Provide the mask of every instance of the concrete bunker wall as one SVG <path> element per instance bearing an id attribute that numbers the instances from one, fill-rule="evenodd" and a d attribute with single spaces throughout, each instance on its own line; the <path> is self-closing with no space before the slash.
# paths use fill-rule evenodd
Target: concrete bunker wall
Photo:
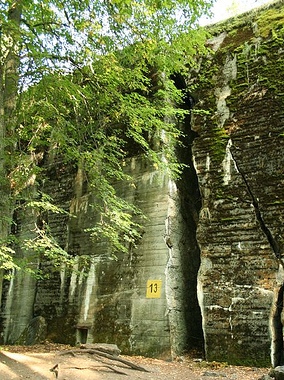
<path id="1" fill-rule="evenodd" d="M 187 79 L 188 84 L 196 84 L 196 111 L 192 116 L 192 131 L 187 120 L 185 149 L 179 151 L 179 159 L 188 165 L 179 182 L 173 182 L 166 172 L 159 172 L 141 157 L 132 157 L 127 168 L 134 178 L 134 187 L 119 184 L 118 192 L 141 208 L 147 218 L 144 233 L 138 248 L 115 258 L 111 256 L 105 244 L 94 243 L 85 230 L 96 216 L 90 207 L 90 196 L 84 187 L 82 172 L 73 173 L 61 162 L 51 162 L 49 180 L 45 182 L 45 192 L 53 194 L 58 205 L 75 214 L 76 219 L 63 215 L 49 215 L 48 223 L 59 243 L 77 258 L 71 273 L 62 265 L 60 273 L 52 271 L 48 263 L 37 264 L 50 276 L 45 279 L 31 279 L 28 274 L 18 274 L 10 281 L 6 280 L 3 287 L 1 323 L 2 343 L 15 343 L 21 341 L 21 335 L 33 317 L 43 317 L 47 324 L 46 338 L 60 343 L 95 342 L 117 343 L 124 352 L 143 355 L 172 357 L 187 349 L 202 344 L 204 335 L 206 359 L 241 364 L 268 364 L 271 358 L 273 364 L 281 364 L 283 359 L 283 324 L 282 320 L 284 275 L 282 260 L 283 238 L 283 169 L 284 165 L 283 144 L 283 51 L 283 0 L 275 5 L 217 26 L 210 42 L 212 55 L 203 60 L 199 71 Z M 32 216 L 18 215 L 19 234 L 23 239 L 32 229 Z M 82 255 L 89 255 L 90 259 L 86 262 L 82 260 Z"/>
<path id="2" fill-rule="evenodd" d="M 202 200 L 197 236 L 201 252 L 201 263 L 198 282 L 198 294 L 202 312 L 206 354 L 208 360 L 227 361 L 231 363 L 268 364 L 271 358 L 273 365 L 283 364 L 283 326 L 279 316 L 283 309 L 283 225 L 284 151 L 283 124 L 284 120 L 283 103 L 283 85 L 284 67 L 283 63 L 284 3 L 280 1 L 270 7 L 250 13 L 216 26 L 213 30 L 214 36 L 209 42 L 213 52 L 210 59 L 204 60 L 198 75 L 193 78 L 198 88 L 196 109 L 210 111 L 207 115 L 196 114 L 192 127 L 198 135 L 192 147 Z"/>
<path id="3" fill-rule="evenodd" d="M 60 272 L 52 271 L 52 266 L 46 262 L 40 264 L 43 274 L 48 276 L 33 281 L 28 274 L 24 274 L 25 287 L 17 286 L 21 279 L 20 273 L 4 286 L 2 322 L 3 342 L 15 344 L 24 341 L 23 332 L 32 318 L 40 317 L 45 319 L 47 326 L 46 339 L 69 344 L 98 342 L 115 343 L 126 353 L 139 354 L 153 356 L 174 357 L 190 347 L 202 346 L 203 341 L 200 310 L 196 296 L 197 274 L 200 262 L 199 252 L 195 237 L 196 224 L 188 231 L 189 222 L 184 220 L 185 213 L 180 212 L 181 197 L 176 184 L 170 179 L 167 173 L 158 171 L 142 158 L 137 157 L 129 160 L 126 169 L 133 178 L 132 186 L 125 183 L 117 184 L 117 190 L 120 195 L 140 207 L 145 216 L 143 236 L 136 249 L 129 247 L 128 254 L 123 253 L 113 256 L 104 242 L 95 243 L 84 229 L 91 226 L 96 216 L 90 204 L 92 195 L 78 190 L 83 188 L 83 176 L 78 172 L 72 174 L 62 162 L 52 162 L 49 181 L 46 181 L 44 191 L 53 195 L 56 203 L 73 214 L 76 218 L 51 213 L 48 218 L 49 226 L 61 245 L 76 257 L 74 267 L 71 272 L 62 264 Z M 20 235 L 24 236 L 33 223 L 32 219 L 29 224 L 22 223 Z M 26 306 L 28 313 L 21 313 L 23 302 Z M 19 221 L 24 221 L 25 214 L 18 216 Z M 86 262 L 85 256 L 90 257 Z M 28 300 L 27 293 L 31 295 Z"/>

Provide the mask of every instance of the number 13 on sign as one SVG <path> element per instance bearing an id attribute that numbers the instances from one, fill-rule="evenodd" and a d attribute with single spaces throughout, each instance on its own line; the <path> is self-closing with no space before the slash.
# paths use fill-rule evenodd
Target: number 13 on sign
<path id="1" fill-rule="evenodd" d="M 149 280 L 147 281 L 146 298 L 160 298 L 161 296 L 162 280 Z"/>

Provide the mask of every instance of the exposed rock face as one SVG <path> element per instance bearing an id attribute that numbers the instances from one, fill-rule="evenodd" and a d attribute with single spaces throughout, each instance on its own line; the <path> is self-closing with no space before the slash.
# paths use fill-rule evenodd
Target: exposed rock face
<path id="1" fill-rule="evenodd" d="M 46 321 L 46 338 L 57 342 L 76 344 L 108 343 L 115 344 L 125 353 L 172 357 L 189 348 L 201 346 L 204 338 L 206 359 L 239 363 L 269 364 L 271 356 L 274 365 L 283 364 L 283 307 L 284 275 L 282 258 L 283 250 L 284 181 L 283 126 L 284 115 L 283 100 L 284 54 L 283 45 L 284 31 L 278 20 L 284 19 L 283 2 L 278 5 L 237 19 L 234 25 L 224 24 L 219 26 L 210 42 L 213 54 L 201 63 L 200 69 L 188 81 L 197 85 L 195 109 L 208 112 L 193 114 L 191 130 L 189 120 L 184 120 L 184 148 L 177 151 L 180 162 L 188 164 L 178 183 L 173 182 L 166 172 L 159 172 L 140 156 L 130 159 L 126 168 L 133 177 L 134 187 L 118 182 L 116 191 L 139 207 L 147 217 L 143 235 L 137 249 L 130 248 L 128 254 L 119 254 L 114 258 L 104 242 L 95 243 L 86 231 L 97 217 L 90 205 L 93 195 L 89 193 L 81 170 L 72 171 L 60 161 L 51 163 L 48 178 L 42 185 L 44 193 L 53 195 L 57 205 L 73 214 L 76 218 L 63 214 L 48 213 L 48 224 L 58 243 L 76 258 L 71 273 L 62 263 L 61 272 L 53 272 L 50 263 L 36 263 L 49 278 L 36 279 L 26 274 L 19 273 L 10 281 L 4 281 L 1 320 L 1 342 L 15 343 L 35 316 Z M 14 221 L 17 226 L 16 236 L 23 241 L 33 230 L 35 216 L 22 211 L 20 207 Z M 82 260 L 85 254 L 90 260 Z"/>
<path id="2" fill-rule="evenodd" d="M 279 13 L 283 12 L 283 6 L 281 1 L 278 7 L 265 10 L 258 14 L 253 13 L 239 20 L 234 28 L 223 32 L 210 41 L 214 54 L 211 62 L 205 62 L 206 69 L 199 72 L 200 89 L 198 96 L 200 109 L 210 110 L 209 116 L 195 118 L 194 129 L 199 135 L 193 146 L 195 163 L 203 202 L 198 227 L 197 236 L 201 251 L 198 294 L 202 311 L 207 359 L 234 363 L 255 362 L 259 364 L 268 362 L 271 346 L 273 364 L 279 364 L 283 359 L 283 338 L 281 314 L 283 310 L 283 219 L 284 211 L 283 200 L 284 178 L 283 174 L 284 156 L 283 124 L 284 120 L 282 87 L 284 71 L 283 61 L 283 30 L 279 23 Z"/>

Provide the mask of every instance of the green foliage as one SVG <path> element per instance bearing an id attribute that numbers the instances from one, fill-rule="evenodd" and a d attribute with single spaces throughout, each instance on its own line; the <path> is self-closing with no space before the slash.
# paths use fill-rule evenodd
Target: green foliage
<path id="1" fill-rule="evenodd" d="M 114 254 L 121 252 L 127 252 L 131 246 L 135 248 L 141 236 L 141 225 L 133 221 L 133 215 L 140 215 L 141 213 L 139 210 L 122 199 L 109 194 L 106 197 L 102 206 L 98 204 L 94 205 L 95 209 L 100 209 L 100 221 L 93 227 L 86 229 L 86 232 L 90 232 L 92 237 L 97 241 L 104 240 L 111 244 Z"/>
<path id="2" fill-rule="evenodd" d="M 2 173 L 9 178 L 13 199 L 26 199 L 32 186 L 40 186 L 40 179 L 45 177 L 45 158 L 47 154 L 63 157 L 65 164 L 82 168 L 90 191 L 95 192 L 96 202 L 93 206 L 100 214 L 99 222 L 88 230 L 94 238 L 107 238 L 116 251 L 124 251 L 139 240 L 142 226 L 134 220 L 141 219 L 139 211 L 116 194 L 114 185 L 116 181 L 127 181 L 131 184 L 131 178 L 124 171 L 125 160 L 134 153 L 146 155 L 157 168 L 167 167 L 173 175 L 178 175 L 181 169 L 173 151 L 182 133 L 176 126 L 176 121 L 182 119 L 187 111 L 176 108 L 182 101 L 182 92 L 176 89 L 170 76 L 175 73 L 187 73 L 188 68 L 196 65 L 196 55 L 205 53 L 206 32 L 198 28 L 197 21 L 201 14 L 209 11 L 212 0 L 190 0 L 136 1 L 42 0 L 38 1 L 18 0 L 0 4 L 1 17 L 0 68 L 8 64 L 7 57 L 11 52 L 20 59 L 20 65 L 13 65 L 14 74 L 19 74 L 19 82 L 16 117 L 8 130 L 4 124 L 2 138 L 11 141 L 8 153 L 5 157 L 7 173 Z M 36 238 L 25 242 L 26 249 L 48 257 L 55 265 L 69 260 L 68 255 L 54 238 L 46 225 L 44 229 L 36 228 Z M 42 195 L 34 200 L 34 193 L 30 192 L 32 197 L 27 205 L 36 211 L 43 210 L 48 213 L 62 213 L 61 208 L 52 203 L 52 199 Z M 20 23 L 11 19 L 10 14 L 16 10 L 21 13 Z"/>
<path id="3" fill-rule="evenodd" d="M 5 241 L 1 243 L 0 244 L 0 269 L 5 271 L 9 273 L 10 271 L 15 269 L 19 269 L 19 266 L 15 263 L 14 258 L 15 251 L 11 248 L 7 246 L 7 242 Z"/>
<path id="4" fill-rule="evenodd" d="M 65 210 L 55 205 L 53 200 L 51 196 L 50 195 L 39 192 L 38 195 L 40 199 L 34 200 L 36 199 L 27 200 L 26 204 L 26 208 L 30 208 L 34 210 L 39 210 L 40 212 L 44 211 L 45 212 L 50 212 L 56 214 L 67 214 L 69 215 Z"/>
<path id="5" fill-rule="evenodd" d="M 50 261 L 55 268 L 60 268 L 64 263 L 70 266 L 74 263 L 72 259 L 64 249 L 62 249 L 50 232 L 49 227 L 48 226 L 44 229 L 35 228 L 37 229 L 35 231 L 37 236 L 33 239 L 29 239 L 25 240 L 23 249 L 27 251 L 32 251 L 36 256 L 41 258 L 44 261 Z"/>

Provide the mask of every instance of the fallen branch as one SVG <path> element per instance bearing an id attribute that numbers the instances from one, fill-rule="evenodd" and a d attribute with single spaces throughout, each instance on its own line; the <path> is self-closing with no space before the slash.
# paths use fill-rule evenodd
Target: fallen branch
<path id="1" fill-rule="evenodd" d="M 60 355 L 66 355 L 70 354 L 74 356 L 76 353 L 81 354 L 88 353 L 93 355 L 100 356 L 106 358 L 110 360 L 117 361 L 126 365 L 132 369 L 139 371 L 146 372 L 151 372 L 144 368 L 129 361 L 130 360 L 123 359 L 115 355 L 111 355 L 96 349 L 83 349 L 76 350 L 78 349 L 74 350 L 70 350 L 60 353 Z"/>
<path id="2" fill-rule="evenodd" d="M 107 368 L 111 370 L 115 373 L 128 376 L 128 374 L 124 372 L 120 371 L 109 365 L 101 365 L 103 366 L 89 367 L 68 367 L 72 369 L 73 368 L 79 370 L 87 370 L 85 369 L 97 370 L 97 368 Z"/>
<path id="3" fill-rule="evenodd" d="M 90 353 L 104 357 L 108 359 L 120 362 L 126 365 L 135 370 L 141 371 L 144 372 L 150 372 L 144 368 L 129 361 L 130 360 L 123 359 L 117 356 L 110 355 L 106 353 L 96 350 L 90 350 Z"/>
<path id="4" fill-rule="evenodd" d="M 55 375 L 56 380 L 58 378 L 59 370 L 59 366 L 57 363 L 55 366 L 50 369 L 50 371 L 54 373 Z"/>

